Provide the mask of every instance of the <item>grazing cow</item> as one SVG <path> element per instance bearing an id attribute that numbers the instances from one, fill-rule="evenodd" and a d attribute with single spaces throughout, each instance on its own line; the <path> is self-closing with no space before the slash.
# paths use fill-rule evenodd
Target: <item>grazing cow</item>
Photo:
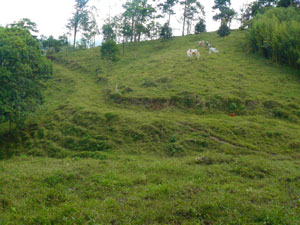
<path id="1" fill-rule="evenodd" d="M 209 48 L 209 54 L 213 53 L 211 52 L 216 53 L 220 53 L 218 52 L 220 51 L 215 48 L 211 48 L 213 47 Z"/>
<path id="2" fill-rule="evenodd" d="M 187 52 L 187 57 L 191 57 L 190 58 L 194 56 L 196 56 L 197 59 L 201 58 L 200 57 L 200 52 L 196 49 L 189 49 Z"/>
<path id="3" fill-rule="evenodd" d="M 205 43 L 205 41 L 201 40 L 203 41 L 198 41 L 197 43 L 199 47 L 204 45 Z"/>
<path id="4" fill-rule="evenodd" d="M 207 48 L 211 48 L 212 46 L 211 45 L 207 40 L 206 45 Z"/>

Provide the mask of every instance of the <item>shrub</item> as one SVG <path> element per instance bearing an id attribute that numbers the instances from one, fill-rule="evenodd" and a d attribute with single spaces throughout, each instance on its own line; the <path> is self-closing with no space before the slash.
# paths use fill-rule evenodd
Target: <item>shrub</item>
<path id="1" fill-rule="evenodd" d="M 199 34 L 203 32 L 206 32 L 206 26 L 205 21 L 204 19 L 200 19 L 200 21 L 196 24 L 195 29 L 195 34 Z"/>
<path id="2" fill-rule="evenodd" d="M 172 29 L 168 26 L 167 22 L 161 29 L 160 34 L 160 38 L 164 39 L 162 40 L 167 40 L 171 38 L 172 36 Z"/>
<path id="3" fill-rule="evenodd" d="M 299 68 L 300 64 L 300 15 L 296 9 L 290 8 L 275 8 L 267 11 L 263 14 L 259 14 L 254 18 L 252 26 L 249 30 L 247 35 L 248 43 L 249 48 L 254 52 L 258 52 L 267 58 L 271 58 L 275 62 L 284 64 L 288 64 Z"/>
<path id="4" fill-rule="evenodd" d="M 222 23 L 218 31 L 217 30 L 218 35 L 224 39 L 226 36 L 230 35 L 231 32 L 229 27 L 228 27 L 226 23 Z"/>
<path id="5" fill-rule="evenodd" d="M 236 111 L 238 107 L 236 103 L 232 102 L 229 106 L 229 110 L 232 112 L 235 112 Z"/>

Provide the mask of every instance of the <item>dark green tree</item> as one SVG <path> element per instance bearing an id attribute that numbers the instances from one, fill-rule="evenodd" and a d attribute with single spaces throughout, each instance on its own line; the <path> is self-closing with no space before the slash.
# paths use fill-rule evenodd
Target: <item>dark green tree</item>
<path id="1" fill-rule="evenodd" d="M 231 6 L 231 0 L 214 0 L 215 5 L 213 6 L 213 10 L 218 10 L 218 13 L 212 17 L 216 21 L 221 21 L 221 26 L 222 24 L 222 23 L 226 23 L 227 27 L 229 25 L 230 27 L 231 22 L 233 19 L 237 14 L 234 9 L 230 8 Z"/>
<path id="2" fill-rule="evenodd" d="M 10 129 L 13 122 L 18 126 L 22 126 L 29 112 L 33 111 L 37 105 L 42 103 L 41 84 L 42 79 L 50 78 L 52 71 L 51 63 L 46 58 L 42 57 L 39 44 L 31 35 L 27 30 L 16 28 L 0 28 L 0 122 L 4 122 L 9 121 Z"/>
<path id="3" fill-rule="evenodd" d="M 195 29 L 195 34 L 199 34 L 203 32 L 206 32 L 206 24 L 204 19 L 200 19 L 200 21 L 196 24 Z"/>
<path id="4" fill-rule="evenodd" d="M 104 41 L 109 40 L 114 40 L 116 39 L 116 35 L 114 31 L 114 28 L 112 23 L 107 23 L 103 25 L 102 28 L 102 32 Z"/>
<path id="5" fill-rule="evenodd" d="M 279 0 L 278 4 L 277 2 L 277 7 L 283 7 L 287 8 L 288 7 L 294 7 L 292 6 L 296 5 L 296 1 L 294 0 Z"/>
<path id="6" fill-rule="evenodd" d="M 162 40 L 166 40 L 171 39 L 172 35 L 172 30 L 168 25 L 168 23 L 165 23 L 163 27 L 161 28 L 160 37 Z"/>
<path id="7" fill-rule="evenodd" d="M 112 67 L 112 62 L 115 62 L 119 60 L 120 51 L 118 46 L 115 41 L 111 40 L 107 40 L 102 44 L 101 49 L 101 58 L 104 60 L 106 60 L 108 69 L 108 74 L 110 74 Z"/>
<path id="8" fill-rule="evenodd" d="M 229 27 L 228 27 L 226 23 L 222 23 L 220 27 L 217 32 L 219 36 L 223 38 L 223 40 L 226 36 L 230 35 L 231 32 Z"/>

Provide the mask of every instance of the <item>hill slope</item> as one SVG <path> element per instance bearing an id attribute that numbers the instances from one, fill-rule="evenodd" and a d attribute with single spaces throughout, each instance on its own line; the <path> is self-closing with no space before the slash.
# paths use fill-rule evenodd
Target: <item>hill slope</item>
<path id="1" fill-rule="evenodd" d="M 247 54 L 243 49 L 243 33 L 237 31 L 224 41 L 212 33 L 204 34 L 200 39 L 209 40 L 213 46 L 220 50 L 220 54 L 209 55 L 205 47 L 199 49 L 202 55 L 199 61 L 186 58 L 187 48 L 196 48 L 197 36 L 180 37 L 168 42 L 152 41 L 139 43 L 137 60 L 132 59 L 132 50 L 130 45 L 126 47 L 126 51 L 108 76 L 105 62 L 101 61 L 99 48 L 81 51 L 61 53 L 53 56 L 55 73 L 54 78 L 45 84 L 46 103 L 29 119 L 28 126 L 22 131 L 15 131 L 13 137 L 5 135 L 5 127 L 2 127 L 1 150 L 2 157 L 24 154 L 28 155 L 0 162 L 0 216 L 4 223 L 45 224 L 57 223 L 84 224 L 90 223 L 117 224 L 197 224 L 245 223 L 260 224 L 296 224 L 300 221 L 299 204 L 300 114 L 300 80 L 298 71 L 277 65 L 257 56 Z"/>

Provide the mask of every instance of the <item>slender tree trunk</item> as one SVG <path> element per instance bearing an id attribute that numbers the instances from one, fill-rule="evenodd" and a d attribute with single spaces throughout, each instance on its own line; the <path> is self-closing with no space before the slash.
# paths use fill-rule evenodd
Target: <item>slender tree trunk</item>
<path id="1" fill-rule="evenodd" d="M 136 21 L 134 21 L 133 25 L 133 29 L 134 43 L 134 59 L 136 59 L 136 47 L 137 43 L 135 42 L 137 42 L 136 27 Z"/>
<path id="2" fill-rule="evenodd" d="M 125 37 L 123 36 L 122 50 L 122 54 L 124 55 L 125 51 Z"/>
<path id="3" fill-rule="evenodd" d="M 132 17 L 132 23 L 131 30 L 132 28 L 131 42 L 133 42 L 134 30 L 134 17 Z"/>
<path id="4" fill-rule="evenodd" d="M 170 27 L 171 14 L 171 12 L 169 12 L 168 27 Z"/>
<path id="5" fill-rule="evenodd" d="M 136 60 L 136 50 L 137 46 L 135 45 L 137 45 L 136 34 L 134 34 L 134 57 Z"/>
<path id="6" fill-rule="evenodd" d="M 184 36 L 185 32 L 185 28 L 186 16 L 187 0 L 185 0 L 184 14 L 183 17 L 184 15 L 183 26 L 182 36 Z"/>
<path id="7" fill-rule="evenodd" d="M 75 49 L 76 42 L 77 28 L 75 25 L 74 30 L 74 35 L 73 48 Z"/>

